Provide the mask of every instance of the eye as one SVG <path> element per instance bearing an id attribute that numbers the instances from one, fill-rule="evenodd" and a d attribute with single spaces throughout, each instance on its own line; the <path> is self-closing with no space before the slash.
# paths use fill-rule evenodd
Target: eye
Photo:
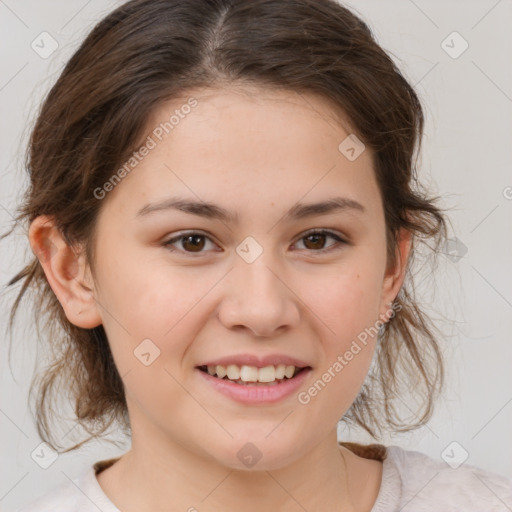
<path id="1" fill-rule="evenodd" d="M 206 240 L 210 241 L 212 244 L 211 239 L 204 234 L 197 232 L 193 232 L 183 233 L 183 232 L 176 236 L 163 243 L 163 245 L 172 251 L 181 251 L 190 254 L 196 253 L 201 254 L 203 248 L 207 245 L 205 241 Z M 172 246 L 181 242 L 182 249 L 178 249 Z"/>
<path id="2" fill-rule="evenodd" d="M 307 240 L 307 243 L 305 244 L 306 248 L 312 250 L 317 253 L 324 253 L 336 249 L 340 244 L 344 244 L 348 243 L 335 233 L 331 231 L 325 230 L 313 230 L 308 232 L 301 237 L 299 241 Z M 325 244 L 326 238 L 331 238 L 337 242 L 325 248 L 320 247 Z"/>

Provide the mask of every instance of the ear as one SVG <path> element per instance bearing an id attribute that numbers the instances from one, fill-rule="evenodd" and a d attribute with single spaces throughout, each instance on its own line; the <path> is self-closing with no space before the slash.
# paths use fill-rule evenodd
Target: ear
<path id="1" fill-rule="evenodd" d="M 93 295 L 93 280 L 84 254 L 75 252 L 66 242 L 52 217 L 44 215 L 34 219 L 29 228 L 29 241 L 32 249 L 42 266 L 49 284 L 62 306 L 68 320 L 74 325 L 87 329 L 94 328 L 102 323 L 98 308 Z"/>
<path id="2" fill-rule="evenodd" d="M 389 318 L 390 305 L 395 299 L 398 294 L 403 283 L 412 246 L 412 233 L 402 227 L 397 237 L 397 244 L 395 252 L 395 265 L 387 268 L 383 282 L 380 309 L 380 315 L 386 319 Z"/>

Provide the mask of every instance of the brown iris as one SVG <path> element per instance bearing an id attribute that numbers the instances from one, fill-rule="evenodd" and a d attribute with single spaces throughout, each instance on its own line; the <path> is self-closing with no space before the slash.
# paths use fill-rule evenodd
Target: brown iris
<path id="1" fill-rule="evenodd" d="M 205 243 L 204 239 L 204 235 L 192 234 L 190 235 L 186 235 L 181 238 L 183 247 L 188 251 L 193 252 L 200 252 L 203 248 Z"/>
<path id="2" fill-rule="evenodd" d="M 313 233 L 303 238 L 305 246 L 310 249 L 322 249 L 325 242 L 326 235 L 322 233 Z M 308 247 L 308 243 L 305 241 L 313 239 L 313 247 L 309 246 Z M 321 242 L 320 247 L 314 245 L 319 243 L 319 241 Z"/>

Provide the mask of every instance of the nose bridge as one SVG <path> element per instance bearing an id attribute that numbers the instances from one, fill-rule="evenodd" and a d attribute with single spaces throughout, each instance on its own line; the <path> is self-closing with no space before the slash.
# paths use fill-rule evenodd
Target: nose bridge
<path id="1" fill-rule="evenodd" d="M 258 240 L 252 236 L 247 236 L 236 248 L 235 268 L 238 278 L 248 281 L 255 290 L 259 288 L 263 290 L 270 286 L 275 286 L 276 274 L 269 269 L 273 268 L 278 268 L 280 264 L 271 245 L 271 237 L 258 237 Z"/>
<path id="2" fill-rule="evenodd" d="M 227 327 L 243 325 L 258 335 L 270 335 L 282 326 L 295 324 L 298 320 L 298 312 L 294 299 L 294 295 L 285 284 L 284 280 L 280 275 L 281 263 L 270 248 L 265 249 L 253 239 L 242 242 L 237 248 L 237 253 L 224 300 L 224 305 L 221 309 L 221 319 Z"/>
<path id="3" fill-rule="evenodd" d="M 275 308 L 284 298 L 283 283 L 275 276 L 280 272 L 272 269 L 278 269 L 280 265 L 270 247 L 256 246 L 255 242 L 250 240 L 241 244 L 237 249 L 238 256 L 235 266 L 236 277 L 240 282 L 242 286 L 241 292 L 242 296 L 250 302 L 254 301 L 256 306 L 261 299 L 268 304 L 272 303 L 271 307 Z M 248 248 L 248 252 L 242 252 Z M 242 289 L 245 285 L 246 290 Z"/>
<path id="4" fill-rule="evenodd" d="M 247 286 L 248 296 L 256 298 L 257 297 L 265 298 L 268 300 L 273 300 L 280 299 L 283 292 L 282 287 L 283 285 L 277 276 L 279 272 L 275 270 L 278 266 L 276 263 L 276 258 L 272 257 L 270 248 L 260 255 L 253 261 L 249 262 L 241 258 L 236 262 L 235 269 L 238 279 Z"/>

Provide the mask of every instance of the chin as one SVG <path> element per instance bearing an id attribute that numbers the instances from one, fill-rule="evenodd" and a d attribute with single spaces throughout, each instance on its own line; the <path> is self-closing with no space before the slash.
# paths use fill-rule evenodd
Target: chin
<path id="1" fill-rule="evenodd" d="M 285 444 L 278 439 L 265 439 L 265 433 L 253 441 L 246 435 L 242 436 L 242 439 L 232 440 L 222 446 L 216 445 L 220 450 L 211 453 L 212 458 L 219 464 L 230 469 L 240 471 L 271 471 L 280 469 L 285 467 L 294 461 L 297 457 L 296 443 L 289 442 Z"/>

